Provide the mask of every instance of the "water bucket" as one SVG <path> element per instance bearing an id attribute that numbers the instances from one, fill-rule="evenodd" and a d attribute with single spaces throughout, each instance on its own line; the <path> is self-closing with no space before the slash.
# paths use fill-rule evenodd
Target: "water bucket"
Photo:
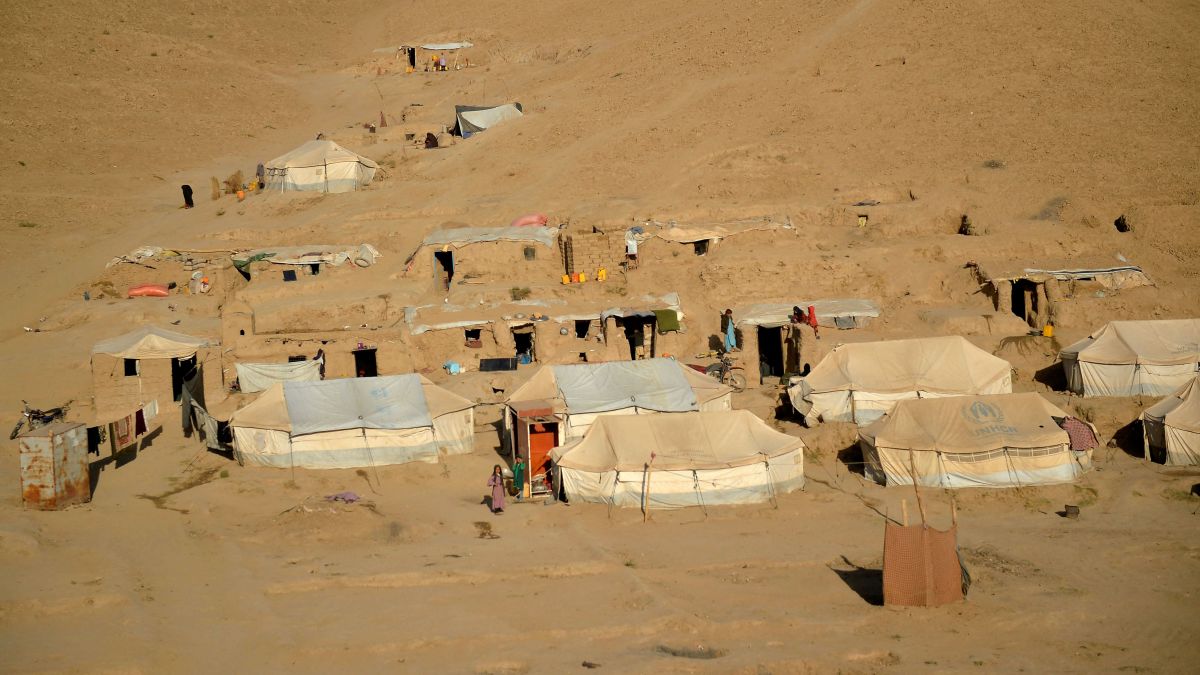
<path id="1" fill-rule="evenodd" d="M 1052 324 L 1046 324 L 1044 327 L 1042 332 L 1043 336 L 1050 338 L 1054 336 L 1054 328 Z"/>

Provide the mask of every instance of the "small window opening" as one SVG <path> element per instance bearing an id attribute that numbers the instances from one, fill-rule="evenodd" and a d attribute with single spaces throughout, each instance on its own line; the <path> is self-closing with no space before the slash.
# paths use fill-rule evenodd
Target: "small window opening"
<path id="1" fill-rule="evenodd" d="M 292 355 L 288 357 L 288 362 L 290 363 L 307 361 L 307 357 L 304 355 Z"/>
<path id="2" fill-rule="evenodd" d="M 536 251 L 535 247 L 527 246 L 523 248 L 523 253 L 525 261 L 531 261 L 536 259 Z"/>
<path id="3" fill-rule="evenodd" d="M 582 352 L 578 353 L 578 358 L 579 362 L 586 363 L 588 362 L 587 353 L 585 352 Z"/>
<path id="4" fill-rule="evenodd" d="M 129 377 L 135 377 L 139 375 L 139 361 L 136 359 L 124 359 L 124 376 Z"/>
<path id="5" fill-rule="evenodd" d="M 240 336 L 244 336 L 245 334 L 245 330 L 243 329 L 239 329 L 239 334 Z"/>
<path id="6" fill-rule="evenodd" d="M 709 251 L 710 240 L 702 240 L 700 241 L 693 242 L 694 252 L 695 256 L 705 256 Z"/>

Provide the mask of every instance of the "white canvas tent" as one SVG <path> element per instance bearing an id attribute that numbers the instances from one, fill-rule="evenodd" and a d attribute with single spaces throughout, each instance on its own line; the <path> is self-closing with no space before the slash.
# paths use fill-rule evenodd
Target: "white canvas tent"
<path id="1" fill-rule="evenodd" d="M 332 193 L 355 191 L 369 184 L 379 166 L 373 161 L 348 150 L 329 140 L 314 140 L 305 143 L 289 152 L 266 163 L 266 178 L 269 189 L 284 191 L 314 191 Z"/>
<path id="2" fill-rule="evenodd" d="M 1071 482 L 1092 468 L 1091 449 L 1072 451 L 1068 433 L 1057 423 L 1068 415 L 1035 393 L 1007 394 L 899 401 L 886 416 L 858 431 L 868 477 L 887 485 L 912 485 L 914 474 L 922 486 L 945 488 L 984 487 L 1017 487 Z"/>
<path id="3" fill-rule="evenodd" d="M 175 358 L 180 359 L 194 356 L 200 348 L 210 346 L 210 341 L 204 338 L 199 338 L 171 331 L 154 326 L 147 325 L 123 335 L 96 343 L 93 347 L 92 354 L 98 354 L 133 360 Z"/>
<path id="4" fill-rule="evenodd" d="M 554 449 L 551 453 L 568 499 L 654 509 L 764 502 L 804 486 L 802 440 L 776 431 L 747 410 L 641 416 L 607 416 L 596 421 L 584 437 Z"/>
<path id="5" fill-rule="evenodd" d="M 1143 427 L 1146 459 L 1154 461 L 1160 461 L 1167 465 L 1200 465 L 1200 376 L 1196 376 L 1170 395 L 1144 411 L 1141 416 Z"/>
<path id="6" fill-rule="evenodd" d="M 461 454 L 473 450 L 474 428 L 473 403 L 435 385 L 421 375 L 407 375 L 274 384 L 250 404 L 236 411 L 231 418 L 236 455 L 241 463 L 278 467 L 298 467 L 320 469 L 365 467 L 420 461 L 436 463 L 440 454 Z"/>
<path id="7" fill-rule="evenodd" d="M 604 363 L 543 366 L 527 382 L 512 393 L 505 403 L 511 413 L 522 402 L 536 401 L 549 403 L 554 415 L 565 422 L 564 440 L 583 436 L 587 429 L 597 418 L 607 415 L 643 415 L 653 413 L 676 413 L 698 411 L 731 410 L 732 390 L 714 379 L 670 359 L 656 358 L 636 361 L 621 361 Z M 512 415 L 505 415 L 506 425 L 511 425 Z"/>
<path id="8" fill-rule="evenodd" d="M 1060 355 L 1069 390 L 1084 397 L 1105 396 L 1166 395 L 1184 384 L 1200 370 L 1200 319 L 1146 321 L 1113 321 L 1086 338 L 1062 350 Z"/>
<path id="9" fill-rule="evenodd" d="M 804 416 L 807 424 L 812 425 L 819 421 L 853 421 L 861 426 L 878 419 L 900 400 L 922 398 L 1011 393 L 1011 364 L 984 351 L 960 336 L 941 337 L 837 345 L 806 377 L 792 379 L 788 392 L 793 407 Z"/>
<path id="10" fill-rule="evenodd" d="M 472 135 L 497 125 L 505 121 L 518 118 L 523 116 L 523 109 L 520 103 L 511 103 L 495 106 L 479 106 L 455 105 L 455 112 L 456 119 L 453 133 L 464 138 L 468 138 Z"/>

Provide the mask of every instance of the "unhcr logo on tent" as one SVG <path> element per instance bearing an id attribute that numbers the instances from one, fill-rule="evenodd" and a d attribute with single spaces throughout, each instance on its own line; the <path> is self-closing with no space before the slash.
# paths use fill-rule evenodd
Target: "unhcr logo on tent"
<path id="1" fill-rule="evenodd" d="M 1016 433 L 1016 428 L 1005 424 L 1005 417 L 1003 412 L 995 406 L 981 401 L 977 401 L 962 409 L 963 417 L 969 422 L 979 427 L 972 431 L 973 436 L 982 436 L 1005 433 Z"/>

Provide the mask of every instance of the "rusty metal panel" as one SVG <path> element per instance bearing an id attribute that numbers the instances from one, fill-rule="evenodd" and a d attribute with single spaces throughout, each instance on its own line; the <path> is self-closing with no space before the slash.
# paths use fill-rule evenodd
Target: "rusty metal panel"
<path id="1" fill-rule="evenodd" d="M 91 493 L 87 447 L 86 427 L 80 423 L 60 422 L 26 432 L 19 437 L 21 472 L 21 488 L 23 504 L 28 508 L 52 510 L 90 501 Z"/>

